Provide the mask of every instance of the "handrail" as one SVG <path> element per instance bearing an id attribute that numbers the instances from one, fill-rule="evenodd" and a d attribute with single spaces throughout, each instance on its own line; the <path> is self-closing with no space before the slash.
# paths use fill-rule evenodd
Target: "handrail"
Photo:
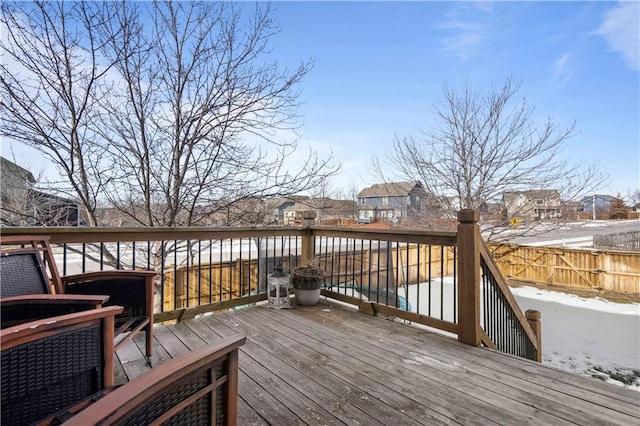
<path id="1" fill-rule="evenodd" d="M 523 327 L 529 338 L 536 347 L 536 336 L 534 332 L 510 290 L 505 278 L 500 271 L 490 253 L 487 243 L 483 240 L 481 240 L 481 255 L 487 266 L 491 272 L 506 299 L 513 310 L 520 323 Z"/>
<path id="2" fill-rule="evenodd" d="M 506 302 L 511 312 L 515 317 L 525 334 L 534 351 L 533 358 L 539 360 L 540 358 L 539 335 L 538 337 L 512 294 L 505 278 L 498 268 L 491 254 L 487 244 L 483 239 L 481 239 L 480 248 L 481 260 L 491 276 L 493 283 L 497 285 L 502 296 Z M 483 330 L 483 342 L 490 347 L 496 347 L 496 342 L 486 340 L 491 338 L 485 330 Z M 485 309 L 489 309 L 489 305 L 485 302 Z"/>
<path id="3" fill-rule="evenodd" d="M 274 236 L 304 236 L 305 229 L 297 227 L 275 226 L 273 227 L 236 227 L 232 228 L 226 227 L 132 227 L 121 228 L 91 227 L 84 228 L 78 227 L 2 227 L 2 235 L 49 235 L 51 244 L 74 243 L 121 242 L 143 241 L 215 239 Z"/>
<path id="4" fill-rule="evenodd" d="M 303 236 L 308 228 L 285 226 L 266 226 L 264 227 L 122 227 L 117 228 L 97 227 L 2 227 L 2 234 L 7 235 L 25 236 L 36 235 L 49 235 L 52 243 L 125 242 L 136 241 L 149 241 L 152 235 L 154 240 L 178 240 L 211 238 L 215 239 L 228 238 L 272 236 Z M 378 239 L 383 241 L 412 242 L 450 246 L 456 245 L 457 240 L 457 232 L 427 231 L 404 229 L 398 229 L 388 230 L 344 227 L 310 226 L 311 233 L 316 236 L 328 236 L 371 239 Z"/>
<path id="5" fill-rule="evenodd" d="M 340 227 L 316 226 L 310 226 L 313 236 L 338 237 L 354 239 L 374 239 L 383 241 L 404 242 L 426 244 L 449 246 L 455 246 L 457 243 L 457 233 L 448 231 L 427 231 L 407 229 L 375 229 Z"/>

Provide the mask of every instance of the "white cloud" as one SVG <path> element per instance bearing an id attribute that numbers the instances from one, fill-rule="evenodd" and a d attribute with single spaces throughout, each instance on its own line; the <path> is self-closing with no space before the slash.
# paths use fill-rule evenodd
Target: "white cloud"
<path id="1" fill-rule="evenodd" d="M 565 53 L 553 63 L 552 68 L 553 75 L 560 83 L 562 85 L 568 82 L 572 78 L 574 73 L 570 55 L 569 53 Z"/>
<path id="2" fill-rule="evenodd" d="M 629 67 L 634 70 L 640 71 L 640 3 L 632 1 L 630 2 L 620 2 L 617 6 L 606 13 L 603 24 L 598 28 L 597 33 L 601 35 L 605 38 L 610 49 L 621 54 Z"/>
<path id="3" fill-rule="evenodd" d="M 447 15 L 447 20 L 439 28 L 448 32 L 448 36 L 443 39 L 443 51 L 451 53 L 463 60 L 466 61 L 487 37 L 490 26 L 483 17 L 493 12 L 490 3 L 475 2 L 469 4 L 465 3 L 457 4 Z"/>

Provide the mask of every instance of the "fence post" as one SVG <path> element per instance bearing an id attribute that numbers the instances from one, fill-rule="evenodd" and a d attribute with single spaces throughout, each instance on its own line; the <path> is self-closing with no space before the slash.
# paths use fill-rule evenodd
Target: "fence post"
<path id="1" fill-rule="evenodd" d="M 525 312 L 525 316 L 529 324 L 532 328 L 536 336 L 536 344 L 537 350 L 535 356 L 535 361 L 542 363 L 541 332 L 541 315 L 539 311 L 533 310 L 528 310 Z"/>
<path id="2" fill-rule="evenodd" d="M 458 305 L 459 309 L 458 320 L 459 327 L 458 338 L 460 342 L 475 346 L 479 346 L 481 342 L 480 310 L 480 235 L 478 223 L 479 219 L 479 213 L 472 209 L 463 209 L 458 212 L 458 288 Z"/>
<path id="3" fill-rule="evenodd" d="M 317 216 L 316 211 L 305 211 L 301 212 L 302 220 L 302 227 L 306 230 L 302 237 L 301 258 L 301 263 L 303 266 L 312 262 L 315 256 L 315 238 L 312 233 L 310 227 L 315 224 L 315 220 Z"/>

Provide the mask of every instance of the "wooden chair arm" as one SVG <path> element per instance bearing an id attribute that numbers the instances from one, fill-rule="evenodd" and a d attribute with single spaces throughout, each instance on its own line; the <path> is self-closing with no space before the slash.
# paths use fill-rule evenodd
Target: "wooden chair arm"
<path id="1" fill-rule="evenodd" d="M 149 280 L 148 279 L 154 280 L 152 279 L 158 274 L 153 271 L 131 270 L 107 270 L 103 271 L 90 272 L 60 277 L 64 285 L 76 283 L 97 280 L 103 280 L 123 278 L 129 278 L 133 279 L 137 278 Z"/>
<path id="2" fill-rule="evenodd" d="M 27 295 L 7 297 L 0 299 L 0 327 L 2 329 L 24 323 L 67 314 L 101 308 L 110 296 L 94 295 L 60 295 L 40 294 L 38 295 Z"/>
<path id="3" fill-rule="evenodd" d="M 0 304 L 3 308 L 7 306 L 22 304 L 26 305 L 37 304 L 41 305 L 50 304 L 89 305 L 98 308 L 100 307 L 109 300 L 110 296 L 106 295 L 80 295 L 68 294 L 39 294 L 35 295 L 27 295 L 8 297 L 0 299 Z"/>
<path id="4" fill-rule="evenodd" d="M 112 317 L 121 313 L 123 308 L 119 306 L 114 306 L 103 308 L 69 314 L 51 318 L 47 318 L 21 324 L 15 326 L 0 330 L 0 346 L 5 350 L 29 340 L 33 340 L 49 334 L 50 330 L 60 328 L 64 326 L 69 327 L 89 321 Z"/>
<path id="5" fill-rule="evenodd" d="M 184 380 L 199 374 L 203 371 L 210 368 L 220 360 L 227 359 L 225 374 L 221 379 L 214 379 L 212 386 L 217 387 L 221 381 L 228 387 L 224 404 L 230 411 L 226 424 L 235 424 L 237 405 L 238 365 L 238 348 L 245 343 L 246 337 L 238 335 L 198 349 L 167 362 L 125 384 L 67 421 L 65 425 L 104 425 L 117 423 L 145 408 L 149 402 L 166 392 L 171 392 L 178 383 L 185 383 Z M 195 402 L 194 396 L 175 401 L 175 405 L 167 411 L 159 413 L 156 421 L 164 422 L 181 410 Z"/>

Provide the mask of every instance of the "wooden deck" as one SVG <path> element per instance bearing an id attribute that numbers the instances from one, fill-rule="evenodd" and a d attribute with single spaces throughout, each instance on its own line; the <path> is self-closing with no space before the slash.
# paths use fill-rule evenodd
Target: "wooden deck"
<path id="1" fill-rule="evenodd" d="M 154 365 L 225 336 L 240 333 L 248 337 L 240 352 L 239 425 L 339 424 L 358 425 L 504 424 L 511 425 L 534 424 L 612 424 L 627 425 L 640 424 L 640 393 L 572 374 L 490 350 L 461 344 L 451 339 L 380 317 L 373 317 L 324 301 L 317 306 L 275 311 L 260 306 L 199 318 L 168 326 L 155 325 Z M 144 335 L 139 336 L 118 352 L 117 382 L 129 381 L 149 369 L 139 348 L 143 346 Z"/>

